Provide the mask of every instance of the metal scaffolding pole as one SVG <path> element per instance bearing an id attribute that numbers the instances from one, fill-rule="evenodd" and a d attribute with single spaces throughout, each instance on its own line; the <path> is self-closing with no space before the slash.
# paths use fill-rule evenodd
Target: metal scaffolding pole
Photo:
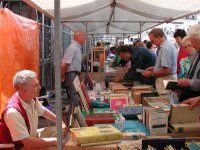
<path id="1" fill-rule="evenodd" d="M 86 71 L 88 74 L 89 66 L 89 62 L 88 64 L 89 58 L 89 48 L 88 41 L 89 43 L 87 32 L 88 34 L 88 25 L 86 21 L 86 37 L 87 35 L 85 46 L 85 50 L 86 54 L 85 52 L 86 57 L 85 55 L 86 59 Z"/>
<path id="2" fill-rule="evenodd" d="M 54 65 L 55 83 L 55 89 L 56 107 L 56 114 L 57 118 L 56 122 L 57 132 L 57 150 L 62 150 L 62 122 L 61 120 L 62 114 L 61 107 L 62 109 L 61 102 L 61 74 L 60 63 L 60 59 L 61 41 L 60 24 L 60 0 L 54 0 L 54 17 L 55 15 L 54 22 L 54 35 L 55 33 L 54 39 L 55 43 L 54 56 Z"/>

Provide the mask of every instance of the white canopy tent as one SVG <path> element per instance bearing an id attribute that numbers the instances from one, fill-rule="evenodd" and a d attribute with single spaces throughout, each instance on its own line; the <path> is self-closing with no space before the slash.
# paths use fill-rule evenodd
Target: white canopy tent
<path id="1" fill-rule="evenodd" d="M 107 34 L 112 34 L 118 36 L 122 36 L 130 34 L 137 34 L 142 32 L 148 29 L 163 23 L 166 23 L 200 12 L 200 0 L 147 0 L 85 0 L 60 0 L 60 19 L 63 24 L 67 25 L 70 29 L 75 30 L 81 30 L 86 31 L 88 35 L 99 36 Z M 24 1 L 53 19 L 54 19 L 54 0 L 24 0 Z"/>

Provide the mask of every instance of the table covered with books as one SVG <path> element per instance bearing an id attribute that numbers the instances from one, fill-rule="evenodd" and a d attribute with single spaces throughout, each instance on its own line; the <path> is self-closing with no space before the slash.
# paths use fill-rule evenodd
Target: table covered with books
<path id="1" fill-rule="evenodd" d="M 132 148 L 137 149 L 161 149 L 174 147 L 178 149 L 186 147 L 186 142 L 188 145 L 188 140 L 190 141 L 189 145 L 200 146 L 195 142 L 191 143 L 192 139 L 199 141 L 200 133 L 200 125 L 199 121 L 200 107 L 196 107 L 191 112 L 188 105 L 176 104 L 177 100 L 172 91 L 168 90 L 157 91 L 148 85 L 135 84 L 131 87 L 118 83 L 109 82 L 108 88 L 105 87 L 105 82 L 92 82 L 93 89 L 88 88 L 88 86 L 81 83 L 78 92 L 80 99 L 81 107 L 75 108 L 72 114 L 73 125 L 71 127 L 71 136 L 65 146 L 66 150 L 74 149 L 87 150 L 99 150 L 103 149 L 106 150 L 123 149 L 123 150 Z M 87 131 L 88 128 L 93 130 Z M 99 131 L 95 131 L 97 127 Z M 112 131 L 107 128 L 112 128 Z M 116 134 L 114 131 L 116 128 Z"/>
<path id="2" fill-rule="evenodd" d="M 106 144 L 95 146 L 80 146 L 75 143 L 72 139 L 71 136 L 66 143 L 64 149 L 65 150 L 118 150 L 118 144 Z"/>

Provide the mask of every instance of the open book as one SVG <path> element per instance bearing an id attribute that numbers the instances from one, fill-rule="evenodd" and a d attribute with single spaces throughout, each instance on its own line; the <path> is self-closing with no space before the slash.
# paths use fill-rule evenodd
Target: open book
<path id="1" fill-rule="evenodd" d="M 176 90 L 181 88 L 178 86 L 178 81 L 174 80 L 163 80 L 164 85 L 166 90 Z"/>

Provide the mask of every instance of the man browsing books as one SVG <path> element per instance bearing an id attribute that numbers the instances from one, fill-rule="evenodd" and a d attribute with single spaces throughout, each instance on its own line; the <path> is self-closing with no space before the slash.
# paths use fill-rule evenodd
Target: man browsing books
<path id="1" fill-rule="evenodd" d="M 149 67 L 155 64 L 156 59 L 156 55 L 152 53 L 147 49 L 142 47 L 135 47 L 135 48 L 127 46 L 122 46 L 118 48 L 118 54 L 122 59 L 127 61 L 130 60 L 131 60 L 131 67 L 126 74 L 122 77 L 116 77 L 112 80 L 115 82 L 120 82 L 123 80 L 127 82 L 134 81 L 139 81 L 142 83 L 150 85 L 154 85 L 155 83 L 155 77 L 147 78 L 143 76 L 142 77 L 142 73 L 138 73 L 136 69 L 140 69 L 144 70 Z"/>
<path id="2" fill-rule="evenodd" d="M 161 30 L 163 29 L 155 28 L 149 32 L 149 35 L 150 41 L 158 47 L 157 52 L 158 50 L 158 56 L 156 60 L 155 66 L 147 68 L 143 75 L 148 78 L 153 76 L 156 77 L 156 89 L 163 90 L 165 89 L 163 82 L 163 80 L 177 80 L 176 67 L 177 69 L 177 51 L 173 43 L 166 39 L 164 32 Z"/>
<path id="3" fill-rule="evenodd" d="M 179 100 L 181 102 L 190 98 L 191 98 L 195 97 L 200 96 L 200 43 L 200 25 L 198 24 L 193 26 L 192 26 L 188 32 L 188 36 L 189 40 L 194 48 L 196 49 L 196 54 L 195 52 L 194 57 L 192 61 L 188 72 L 186 76 L 186 78 L 182 79 L 179 80 L 178 85 L 179 87 L 183 87 L 183 88 L 180 95 Z"/>

